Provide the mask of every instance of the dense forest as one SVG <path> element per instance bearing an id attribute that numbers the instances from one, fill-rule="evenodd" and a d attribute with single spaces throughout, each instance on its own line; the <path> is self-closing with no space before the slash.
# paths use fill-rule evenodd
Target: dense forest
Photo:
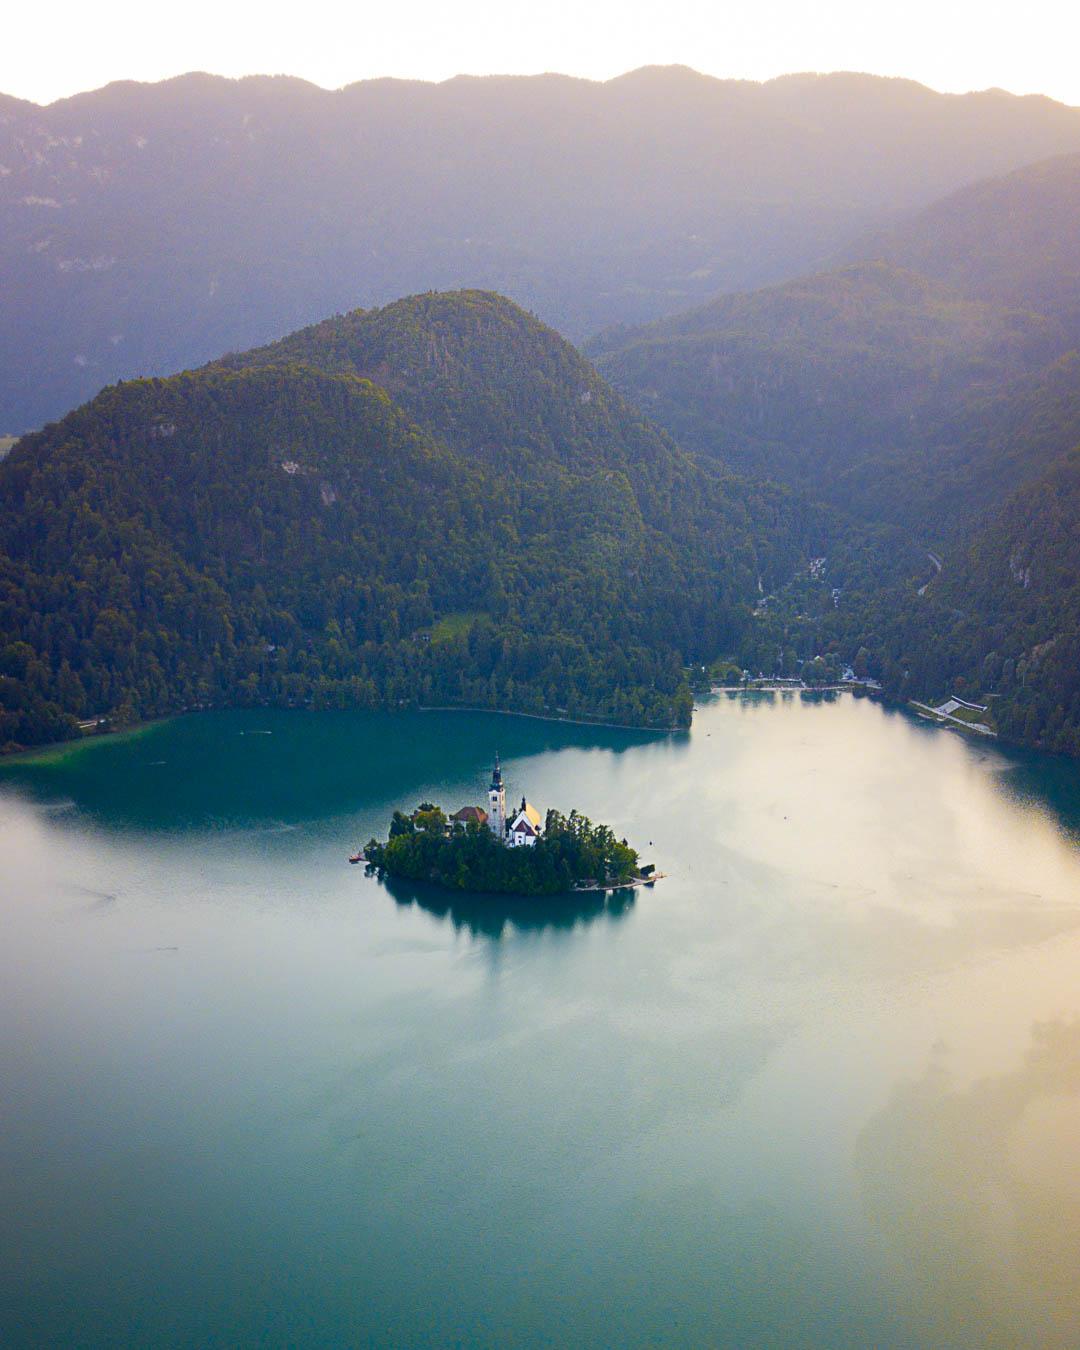
<path id="1" fill-rule="evenodd" d="M 1080 147 L 1080 112 L 1047 99 L 1016 98 L 999 91 L 946 96 L 909 81 L 848 74 L 790 76 L 765 82 L 721 80 L 673 67 L 642 69 L 602 83 L 562 76 L 458 78 L 439 83 L 375 79 L 332 91 L 284 77 L 223 78 L 196 73 L 154 84 L 118 83 L 46 106 L 0 97 L 0 434 L 41 427 L 117 379 L 168 374 L 268 340 L 329 314 L 433 288 L 476 286 L 508 294 L 576 341 L 614 322 L 639 323 L 701 303 L 721 292 L 767 285 L 802 273 L 864 234 L 967 183 Z"/>
<path id="2" fill-rule="evenodd" d="M 1024 388 L 1044 381 L 1043 369 L 1069 348 L 1068 332 L 1056 317 L 970 299 L 946 285 L 883 262 L 867 262 L 808 277 L 751 295 L 725 297 L 699 310 L 635 330 L 612 330 L 587 345 L 601 372 L 690 450 L 742 474 L 784 480 L 863 519 L 932 522 L 944 531 L 969 506 L 965 477 L 979 477 L 1008 490 L 995 454 L 971 454 L 972 440 L 993 433 Z"/>
<path id="3" fill-rule="evenodd" d="M 365 859 L 374 870 L 409 880 L 427 882 L 455 890 L 523 895 L 552 895 L 569 892 L 583 883 L 613 886 L 626 885 L 637 875 L 638 853 L 624 840 L 618 841 L 611 830 L 573 811 L 567 816 L 549 809 L 541 837 L 530 847 L 511 848 L 498 841 L 487 827 L 474 821 L 449 827 L 445 813 L 431 803 L 424 803 L 410 816 L 395 810 L 385 844 L 373 839 L 364 848 Z"/>
<path id="4" fill-rule="evenodd" d="M 270 350 L 166 379 L 122 383 L 16 447 L 0 467 L 0 745 L 28 745 L 74 733 L 77 719 L 108 717 L 113 723 L 222 703 L 376 707 L 450 703 L 657 726 L 688 725 L 693 703 L 684 668 L 741 645 L 761 579 L 777 585 L 825 521 L 778 488 L 738 485 L 703 470 L 613 393 L 567 343 L 504 299 L 472 292 L 419 297 L 374 315 L 347 316 Z M 355 371 L 379 373 L 382 388 Z"/>
<path id="5" fill-rule="evenodd" d="M 840 672 L 846 665 L 880 679 L 890 697 L 936 702 L 954 691 L 988 705 L 987 721 L 1007 739 L 1080 754 L 1080 706 L 1077 696 L 1079 554 L 1075 448 L 1080 446 L 1080 240 L 1080 156 L 1064 156 L 961 191 L 894 229 L 851 246 L 854 262 L 756 293 L 723 297 L 706 306 L 641 327 L 611 329 L 588 344 L 601 372 L 701 458 L 758 480 L 779 478 L 835 511 L 829 553 L 811 572 L 800 568 L 755 608 L 756 643 L 746 639 L 737 657 L 762 673 Z"/>
<path id="6" fill-rule="evenodd" d="M 987 700 L 996 729 L 1008 739 L 1080 756 L 1080 451 L 1078 447 L 1019 490 L 976 530 L 920 596 L 909 597 L 883 631 L 900 679 L 893 693 L 957 690 L 963 696 Z"/>

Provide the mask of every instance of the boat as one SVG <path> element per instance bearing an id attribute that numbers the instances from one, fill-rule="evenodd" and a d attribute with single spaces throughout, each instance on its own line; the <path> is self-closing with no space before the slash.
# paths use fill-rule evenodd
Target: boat
<path id="1" fill-rule="evenodd" d="M 358 852 L 350 856 L 348 860 L 350 864 L 357 864 L 363 862 L 367 862 L 363 851 L 358 851 Z"/>

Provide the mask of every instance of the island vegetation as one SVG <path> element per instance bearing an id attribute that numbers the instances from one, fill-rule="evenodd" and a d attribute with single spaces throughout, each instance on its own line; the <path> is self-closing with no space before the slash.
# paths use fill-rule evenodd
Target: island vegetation
<path id="1" fill-rule="evenodd" d="M 510 847 L 498 840 L 487 826 L 475 821 L 451 826 L 445 813 L 433 803 L 422 803 L 411 816 L 395 810 L 386 842 L 370 839 L 363 852 L 369 868 L 377 872 L 459 891 L 502 893 L 528 896 L 555 895 L 577 890 L 626 886 L 643 879 L 637 852 L 624 840 L 618 840 L 608 826 L 594 823 L 574 810 L 567 816 L 549 809 L 541 838 L 531 847 Z"/>

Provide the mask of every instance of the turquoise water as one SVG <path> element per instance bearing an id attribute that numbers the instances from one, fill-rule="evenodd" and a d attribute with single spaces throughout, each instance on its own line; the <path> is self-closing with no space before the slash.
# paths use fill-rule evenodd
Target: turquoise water
<path id="1" fill-rule="evenodd" d="M 853 698 L 721 697 L 700 709 L 690 735 L 667 737 L 475 714 L 207 714 L 0 768 L 0 1080 L 3 1084 L 0 1300 L 5 1344 L 160 1345 L 1074 1346 L 1080 1337 L 1080 767 L 1069 762 L 1012 757 Z M 649 891 L 538 904 L 387 887 L 344 860 L 400 806 L 480 802 L 496 747 L 512 793 L 607 821 L 669 875 Z"/>

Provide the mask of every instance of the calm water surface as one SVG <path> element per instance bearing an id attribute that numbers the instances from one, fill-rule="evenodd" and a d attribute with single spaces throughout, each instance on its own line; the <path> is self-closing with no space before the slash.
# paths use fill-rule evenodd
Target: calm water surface
<path id="1" fill-rule="evenodd" d="M 0 1244 L 0 1330 L 7 1345 L 1076 1346 L 1080 1337 L 1080 771 L 1073 763 L 1007 756 L 859 700 L 721 697 L 700 710 L 690 736 L 667 738 L 474 714 L 212 714 L 0 768 Z M 510 792 L 608 821 L 671 875 L 652 890 L 616 900 L 535 904 L 387 888 L 344 860 L 400 806 L 481 802 L 494 749 L 501 750 Z"/>

